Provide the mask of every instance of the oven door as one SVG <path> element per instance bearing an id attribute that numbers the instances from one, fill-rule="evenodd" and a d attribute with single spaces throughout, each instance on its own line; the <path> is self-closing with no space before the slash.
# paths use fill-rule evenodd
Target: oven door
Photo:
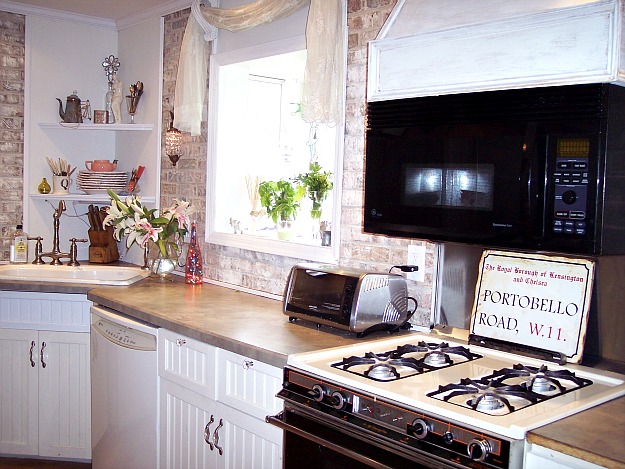
<path id="1" fill-rule="evenodd" d="M 306 407 L 285 403 L 284 411 L 275 416 L 267 416 L 267 422 L 284 429 L 284 450 L 283 469 L 309 469 L 346 467 L 358 469 L 371 468 L 386 469 L 417 468 L 457 468 L 465 466 L 456 465 L 449 461 L 442 461 L 435 457 L 408 451 L 392 442 L 383 440 L 379 435 L 327 418 Z"/>

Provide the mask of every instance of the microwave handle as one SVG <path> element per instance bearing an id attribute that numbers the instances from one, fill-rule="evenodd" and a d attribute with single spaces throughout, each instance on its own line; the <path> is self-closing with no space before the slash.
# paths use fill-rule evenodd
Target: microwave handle
<path id="1" fill-rule="evenodd" d="M 522 193 L 521 196 L 523 228 L 523 235 L 526 240 L 535 240 L 544 238 L 545 227 L 545 220 L 539 205 L 543 203 L 544 196 L 540 198 L 540 181 L 536 180 L 536 176 L 535 172 L 539 163 L 536 150 L 538 146 L 537 127 L 537 123 L 533 122 L 527 125 L 523 151 L 524 155 L 522 161 L 520 178 L 521 182 L 520 189 Z M 538 225 L 535 224 L 536 220 L 540 220 Z"/>

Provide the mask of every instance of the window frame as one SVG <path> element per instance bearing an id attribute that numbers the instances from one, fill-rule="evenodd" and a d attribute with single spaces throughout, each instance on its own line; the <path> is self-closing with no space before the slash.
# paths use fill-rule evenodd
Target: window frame
<path id="1" fill-rule="evenodd" d="M 344 147 L 345 122 L 344 115 L 341 124 L 336 124 L 335 158 L 333 172 L 333 205 L 332 209 L 331 246 L 322 246 L 275 239 L 269 239 L 251 235 L 219 232 L 215 230 L 216 196 L 215 192 L 217 173 L 217 138 L 219 130 L 219 123 L 217 119 L 219 104 L 219 73 L 220 67 L 240 62 L 306 49 L 305 35 L 283 39 L 216 54 L 210 55 L 209 72 L 208 135 L 207 156 L 206 203 L 206 222 L 205 241 L 208 243 L 301 259 L 332 263 L 338 263 L 341 231 L 341 202 Z M 340 109 L 345 110 L 345 81 L 342 85 L 343 93 L 343 104 Z"/>

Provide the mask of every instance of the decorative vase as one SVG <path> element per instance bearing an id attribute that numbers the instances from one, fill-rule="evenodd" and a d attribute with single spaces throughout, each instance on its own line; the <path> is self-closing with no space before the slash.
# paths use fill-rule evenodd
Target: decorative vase
<path id="1" fill-rule="evenodd" d="M 291 240 L 293 237 L 292 222 L 288 220 L 279 220 L 277 227 L 277 236 L 279 240 Z"/>
<path id="2" fill-rule="evenodd" d="M 175 269 L 178 264 L 181 251 L 180 241 L 180 237 L 175 234 L 166 239 L 160 239 L 156 242 L 150 240 L 148 250 L 148 265 L 150 269 L 151 275 L 158 276 L 162 279 L 166 279 Z"/>

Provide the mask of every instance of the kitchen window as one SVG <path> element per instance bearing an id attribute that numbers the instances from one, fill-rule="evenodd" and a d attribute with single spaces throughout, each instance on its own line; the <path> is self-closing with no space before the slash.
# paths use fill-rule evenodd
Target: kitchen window
<path id="1" fill-rule="evenodd" d="M 304 259 L 334 262 L 338 259 L 338 230 L 340 223 L 340 191 L 342 167 L 343 125 L 308 124 L 300 117 L 301 91 L 306 59 L 305 41 L 303 36 L 211 55 L 210 73 L 208 174 L 207 179 L 207 242 Z M 258 185 L 264 181 L 293 181 L 298 175 L 308 172 L 311 161 L 318 164 L 323 172 L 332 173 L 333 188 L 321 206 L 321 218 L 316 221 L 311 215 L 312 202 L 305 194 L 300 202 L 300 208 L 291 227 L 291 238 L 285 241 L 271 217 L 265 215 L 258 197 Z"/>

